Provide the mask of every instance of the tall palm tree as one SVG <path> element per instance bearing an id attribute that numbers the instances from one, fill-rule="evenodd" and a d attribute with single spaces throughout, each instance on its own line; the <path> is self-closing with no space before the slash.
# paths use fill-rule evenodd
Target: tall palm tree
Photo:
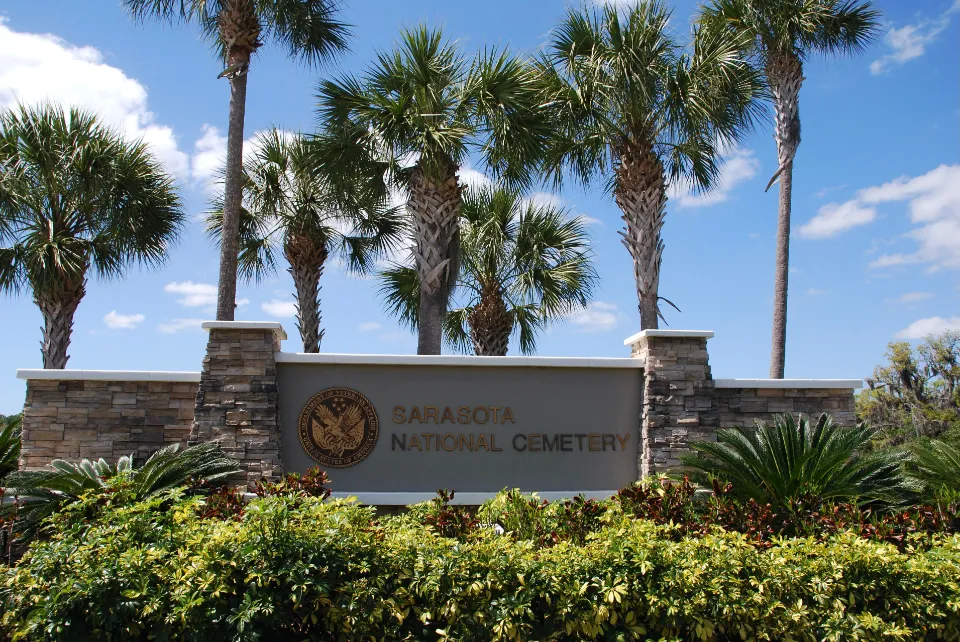
<path id="1" fill-rule="evenodd" d="M 458 172 L 470 152 L 476 152 L 493 174 L 513 188 L 524 187 L 533 179 L 550 127 L 541 106 L 534 67 L 502 50 L 484 50 L 469 64 L 455 44 L 446 40 L 441 32 L 422 27 L 404 32 L 394 52 L 378 54 L 377 61 L 360 80 L 352 76 L 322 83 L 319 89 L 319 118 L 324 129 L 353 135 L 358 145 L 378 146 L 385 157 L 409 164 L 394 175 L 405 189 L 414 237 L 413 253 L 421 285 L 418 312 L 418 354 L 439 354 L 449 295 L 457 275 L 458 239 L 462 188 Z"/>
<path id="2" fill-rule="evenodd" d="M 558 130 L 544 167 L 558 184 L 567 169 L 585 185 L 602 176 L 621 210 L 625 229 L 619 233 L 633 260 L 642 329 L 657 328 L 661 315 L 659 289 L 660 268 L 664 246 L 661 236 L 670 184 L 678 184 L 706 190 L 718 179 L 718 151 L 723 144 L 736 141 L 748 127 L 756 110 L 755 98 L 762 89 L 757 72 L 739 57 L 739 44 L 703 28 L 696 29 L 692 52 L 687 55 L 669 29 L 670 12 L 662 2 L 643 0 L 622 14 L 613 4 L 601 9 L 571 10 L 552 35 L 541 58 L 541 67 L 550 98 L 552 120 Z"/>
<path id="3" fill-rule="evenodd" d="M 463 306 L 446 313 L 445 332 L 447 342 L 459 350 L 485 356 L 505 356 L 510 338 L 517 331 L 521 353 L 528 354 L 535 351 L 536 335 L 547 325 L 586 305 L 590 299 L 596 280 L 596 274 L 591 261 L 588 235 L 582 218 L 570 218 L 563 209 L 521 198 L 518 192 L 500 188 L 482 188 L 466 190 L 461 211 L 461 258 L 456 297 L 463 301 Z M 414 328 L 418 320 L 419 282 L 417 270 L 411 266 L 395 265 L 383 273 L 381 290 L 391 312 Z"/>
<path id="4" fill-rule="evenodd" d="M 306 353 L 318 353 L 323 334 L 320 325 L 320 280 L 330 255 L 342 255 L 350 269 L 365 273 L 382 254 L 399 242 L 405 224 L 397 209 L 389 206 L 381 168 L 371 160 L 366 175 L 354 173 L 351 181 L 345 180 L 352 168 L 348 166 L 334 177 L 326 176 L 318 164 L 319 147 L 328 144 L 324 139 L 310 140 L 301 135 L 287 135 L 274 128 L 259 135 L 253 144 L 254 154 L 245 161 L 243 177 L 244 199 L 239 222 L 239 271 L 242 278 L 258 279 L 275 269 L 279 252 L 287 260 L 296 291 L 297 324 Z M 221 197 L 207 218 L 207 231 L 219 241 L 222 237 L 223 201 Z"/>
<path id="5" fill-rule="evenodd" d="M 30 289 L 44 321 L 41 349 L 44 368 L 61 369 L 66 366 L 74 316 L 92 271 L 101 278 L 119 277 L 130 264 L 160 265 L 186 219 L 173 181 L 143 142 L 131 142 L 102 126 L 94 115 L 75 109 L 67 110 L 50 104 L 0 111 L 0 290 L 15 293 Z"/>
<path id="6" fill-rule="evenodd" d="M 772 342 L 770 374 L 771 378 L 783 378 L 785 363 L 790 220 L 792 196 L 793 164 L 800 140 L 799 94 L 803 80 L 803 62 L 811 53 L 842 54 L 860 51 L 877 36 L 879 14 L 869 1 L 849 0 L 712 0 L 702 11 L 700 23 L 720 26 L 748 46 L 745 50 L 764 72 L 774 107 L 774 133 L 778 154 L 778 168 L 767 186 L 768 190 L 779 177 L 780 182 L 776 256 Z"/>
<path id="7" fill-rule="evenodd" d="M 217 320 L 234 320 L 237 277 L 239 213 L 242 197 L 242 156 L 247 80 L 252 55 L 269 39 L 287 48 L 290 56 L 311 63 L 319 63 L 346 49 L 349 28 L 337 20 L 339 2 L 335 0 L 122 0 L 136 20 L 154 19 L 169 23 L 196 22 L 226 66 L 217 78 L 228 78 L 230 85 L 230 94 L 224 198 L 223 235 L 218 286 Z"/>

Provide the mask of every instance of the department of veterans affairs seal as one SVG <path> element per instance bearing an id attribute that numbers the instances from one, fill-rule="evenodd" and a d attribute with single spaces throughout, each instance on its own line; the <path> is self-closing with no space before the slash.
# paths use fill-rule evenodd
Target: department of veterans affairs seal
<path id="1" fill-rule="evenodd" d="M 376 443 L 379 435 L 379 420 L 374 407 L 364 395 L 352 389 L 336 387 L 324 390 L 312 397 L 305 405 L 300 414 L 298 425 L 299 438 L 307 454 L 321 465 L 336 468 L 345 468 L 358 463 L 369 455 Z"/>

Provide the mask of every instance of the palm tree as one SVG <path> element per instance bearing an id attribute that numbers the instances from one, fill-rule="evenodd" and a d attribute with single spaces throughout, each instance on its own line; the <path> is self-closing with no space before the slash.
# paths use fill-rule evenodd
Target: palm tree
<path id="1" fill-rule="evenodd" d="M 445 320 L 445 334 L 448 343 L 462 351 L 472 350 L 477 356 L 506 356 L 510 336 L 517 330 L 521 353 L 534 353 L 537 333 L 550 323 L 587 304 L 597 279 L 590 257 L 588 236 L 582 218 L 571 218 L 560 208 L 523 199 L 519 193 L 501 188 L 482 188 L 466 190 L 461 210 L 461 253 L 460 272 L 456 287 L 465 294 L 464 306 L 449 311 Z M 419 282 L 417 270 L 411 266 L 395 265 L 382 274 L 382 290 L 390 311 L 414 329 L 418 320 Z"/>
<path id="2" fill-rule="evenodd" d="M 702 11 L 700 23 L 721 26 L 747 45 L 745 51 L 754 58 L 765 75 L 774 109 L 774 133 L 778 154 L 778 168 L 768 184 L 767 189 L 779 178 L 780 182 L 770 377 L 784 377 L 789 259 L 789 240 L 792 194 L 793 164 L 800 140 L 799 94 L 803 80 L 803 63 L 810 53 L 837 54 L 853 53 L 861 50 L 877 36 L 879 12 L 873 10 L 869 1 L 836 0 L 712 0 Z"/>
<path id="3" fill-rule="evenodd" d="M 140 467 L 136 467 L 131 456 L 120 457 L 116 465 L 111 465 L 102 458 L 95 462 L 85 459 L 78 464 L 56 459 L 50 465 L 52 470 L 12 472 L 5 481 L 9 494 L 17 495 L 21 503 L 6 510 L 16 510 L 17 528 L 23 540 L 30 540 L 42 525 L 43 520 L 59 510 L 65 505 L 77 501 L 84 493 L 109 488 L 119 480 L 127 481 L 131 501 L 138 501 L 174 487 L 222 481 L 239 471 L 237 462 L 223 454 L 218 444 L 206 443 L 180 450 L 179 444 L 173 444 L 156 451 Z"/>
<path id="4" fill-rule="evenodd" d="M 394 52 L 378 54 L 377 63 L 368 70 L 362 80 L 350 76 L 322 83 L 319 89 L 319 117 L 324 130 L 353 136 L 359 145 L 377 146 L 386 158 L 411 163 L 393 175 L 405 189 L 414 237 L 413 253 L 421 286 L 418 310 L 418 354 L 439 354 L 449 295 L 458 274 L 459 226 L 462 188 L 458 173 L 469 152 L 475 151 L 493 174 L 513 188 L 525 187 L 532 180 L 550 128 L 541 106 L 534 67 L 500 50 L 485 50 L 469 65 L 455 44 L 445 40 L 441 32 L 422 27 L 404 32 Z"/>
<path id="5" fill-rule="evenodd" d="M 230 84 L 230 95 L 224 196 L 223 236 L 218 287 L 217 320 L 234 320 L 237 277 L 239 213 L 242 199 L 242 156 L 247 78 L 252 55 L 269 39 L 287 48 L 290 56 L 311 63 L 319 63 L 346 49 L 349 28 L 337 20 L 339 4 L 336 0 L 122 0 L 136 20 L 156 19 L 167 23 L 196 22 L 226 66 L 217 78 L 227 77 Z"/>
<path id="6" fill-rule="evenodd" d="M 762 504 L 769 504 L 776 510 L 788 509 L 806 499 L 819 503 L 827 501 L 854 502 L 863 505 L 896 505 L 906 497 L 906 486 L 900 471 L 903 458 L 891 452 L 882 452 L 865 455 L 858 454 L 874 434 L 864 423 L 852 428 L 840 427 L 825 413 L 813 425 L 805 416 L 796 420 L 790 415 L 777 416 L 772 424 L 757 423 L 756 428 L 739 427 L 718 431 L 718 441 L 691 444 L 696 453 L 680 456 L 693 481 L 709 486 L 714 479 L 732 483 L 732 495 L 743 500 L 753 499 Z"/>
<path id="7" fill-rule="evenodd" d="M 571 10 L 552 36 L 541 59 L 542 74 L 550 95 L 551 115 L 557 131 L 544 167 L 558 185 L 567 169 L 585 185 L 602 176 L 621 210 L 626 229 L 619 233 L 633 260 L 642 329 L 657 328 L 661 315 L 659 289 L 660 267 L 664 245 L 661 236 L 670 184 L 706 190 L 718 180 L 718 152 L 722 145 L 736 141 L 750 125 L 762 86 L 755 70 L 738 56 L 739 44 L 715 32 L 697 27 L 691 54 L 685 54 L 668 27 L 671 12 L 658 0 L 643 0 L 622 14 L 613 4 L 601 9 Z"/>
<path id="8" fill-rule="evenodd" d="M 286 259 L 296 292 L 297 322 L 305 352 L 318 353 L 323 334 L 320 325 L 320 278 L 330 255 L 341 254 L 350 268 L 361 273 L 370 269 L 376 259 L 398 242 L 404 226 L 397 209 L 388 206 L 382 168 L 372 161 L 367 164 L 367 175 L 353 173 L 353 180 L 346 180 L 352 167 L 346 167 L 334 177 L 325 176 L 318 162 L 318 147 L 328 145 L 324 139 L 310 140 L 301 135 L 287 135 L 275 128 L 258 135 L 253 146 L 254 154 L 245 161 L 243 178 L 244 204 L 240 211 L 239 240 L 239 271 L 242 278 L 258 279 L 275 269 L 278 252 Z M 219 241 L 222 237 L 223 202 L 221 197 L 207 218 L 207 231 Z"/>
<path id="9" fill-rule="evenodd" d="M 162 263 L 185 218 L 174 183 L 142 141 L 132 143 L 102 126 L 93 114 L 47 104 L 0 112 L 0 284 L 0 290 L 17 293 L 29 288 L 44 319 L 42 351 L 44 368 L 61 369 L 66 366 L 74 315 L 82 298 L 91 271 L 103 278 L 119 277 L 132 262 L 154 266 Z"/>

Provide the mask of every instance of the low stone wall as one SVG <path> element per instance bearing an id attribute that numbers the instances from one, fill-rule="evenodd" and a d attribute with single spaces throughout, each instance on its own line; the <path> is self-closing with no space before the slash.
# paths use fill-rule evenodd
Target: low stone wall
<path id="1" fill-rule="evenodd" d="M 759 421 L 770 423 L 776 415 L 786 414 L 816 417 L 825 412 L 831 415 L 836 422 L 842 425 L 853 426 L 856 422 L 854 400 L 854 389 L 860 382 L 847 381 L 735 380 L 715 380 L 715 390 L 720 428 L 730 428 L 736 426 L 753 426 Z"/>
<path id="2" fill-rule="evenodd" d="M 20 467 L 27 470 L 44 468 L 54 459 L 78 460 L 103 458 L 113 464 L 120 456 L 133 454 L 140 462 L 161 447 L 174 443 L 186 445 L 193 420 L 199 373 L 121 372 L 101 373 L 112 379 L 97 379 L 97 374 L 89 371 L 29 371 L 19 371 L 18 376 L 28 381 L 23 417 Z"/>
<path id="3" fill-rule="evenodd" d="M 279 351 L 284 329 L 274 322 L 205 322 L 210 335 L 201 372 L 186 373 L 47 370 L 20 370 L 17 377 L 27 380 L 21 469 L 38 469 L 57 458 L 72 460 L 104 458 L 111 462 L 128 453 L 141 460 L 165 445 L 215 441 L 241 463 L 242 472 L 232 481 L 249 486 L 262 477 L 277 478 L 285 468 L 281 456 L 281 432 L 278 402 L 283 392 L 278 380 L 277 361 L 289 360 Z M 827 411 L 842 425 L 855 424 L 854 392 L 862 383 L 858 380 L 712 379 L 707 343 L 712 331 L 647 330 L 627 339 L 633 359 L 577 360 L 576 368 L 610 367 L 610 361 L 632 361 L 644 374 L 636 379 L 636 396 L 624 402 L 635 405 L 639 396 L 637 475 L 643 477 L 671 471 L 693 441 L 714 440 L 718 429 L 770 421 L 779 414 L 816 416 Z M 426 357 L 323 355 L 327 364 L 351 363 L 359 359 L 413 372 L 426 365 L 460 359 L 489 366 L 557 366 L 558 358 Z M 337 376 L 327 383 L 339 386 Z"/>

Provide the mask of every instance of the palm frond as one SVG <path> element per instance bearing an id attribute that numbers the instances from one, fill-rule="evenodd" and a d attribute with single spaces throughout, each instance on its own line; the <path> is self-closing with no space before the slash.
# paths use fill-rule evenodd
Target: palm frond
<path id="1" fill-rule="evenodd" d="M 936 502 L 943 498 L 960 498 L 960 449 L 943 441 L 934 440 L 929 442 L 915 444 L 910 450 L 910 457 L 906 463 L 906 474 L 919 483 L 923 496 L 926 500 Z"/>
<path id="2" fill-rule="evenodd" d="M 133 465 L 132 457 L 126 456 L 120 458 L 115 466 L 102 459 L 95 461 L 84 459 L 78 463 L 59 460 L 51 461 L 51 470 L 12 472 L 5 482 L 11 494 L 17 496 L 22 503 L 17 508 L 17 527 L 24 541 L 33 538 L 43 526 L 45 520 L 67 504 L 77 501 L 84 493 L 109 487 L 118 476 L 130 481 L 134 500 L 138 501 L 172 487 L 222 480 L 239 471 L 237 462 L 225 456 L 217 444 L 207 443 L 180 450 L 178 445 L 171 445 L 156 452 L 139 468 Z M 4 506 L 2 510 L 11 511 L 13 506 Z"/>
<path id="3" fill-rule="evenodd" d="M 755 429 L 740 427 L 719 431 L 717 442 L 700 442 L 692 445 L 695 452 L 681 458 L 693 480 L 707 485 L 715 478 L 732 484 L 734 496 L 770 504 L 776 509 L 784 509 L 803 497 L 813 497 L 820 501 L 854 502 L 862 505 L 893 506 L 903 501 L 907 494 L 907 487 L 900 472 L 901 458 L 889 453 L 862 455 L 858 453 L 873 434 L 864 424 L 849 429 L 838 425 L 827 415 L 823 415 L 813 424 L 806 417 L 777 416 L 772 424 L 758 423 Z"/>
<path id="4" fill-rule="evenodd" d="M 17 416 L 0 419 L 0 485 L 4 485 L 5 477 L 18 469 L 19 459 L 21 452 L 21 430 L 22 418 Z"/>
<path id="5" fill-rule="evenodd" d="M 387 312 L 398 319 L 401 324 L 415 331 L 417 327 L 419 316 L 420 294 L 420 283 L 416 268 L 400 264 L 394 263 L 381 272 L 379 278 L 380 282 L 379 293 L 384 299 Z"/>

